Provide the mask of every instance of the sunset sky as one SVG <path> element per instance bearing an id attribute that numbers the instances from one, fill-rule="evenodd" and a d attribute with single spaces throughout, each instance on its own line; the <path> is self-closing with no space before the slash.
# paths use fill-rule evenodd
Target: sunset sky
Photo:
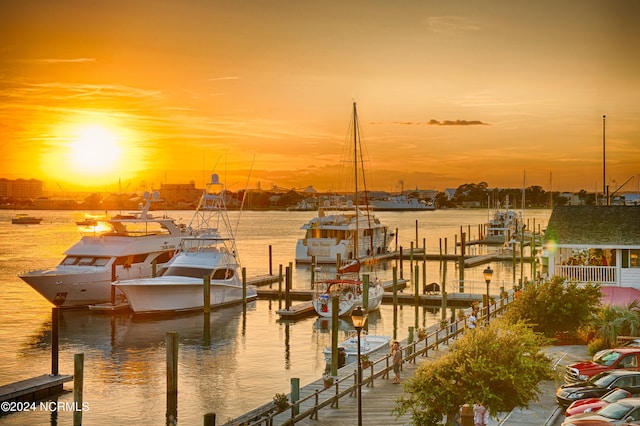
<path id="1" fill-rule="evenodd" d="M 399 1 L 365 0 L 327 1 L 109 0 L 24 0 L 0 2 L 0 178 L 42 178 L 50 190 L 118 190 L 118 182 L 132 190 L 159 188 L 161 183 L 195 182 L 198 188 L 213 170 L 223 176 L 231 189 L 263 187 L 300 188 L 310 185 L 321 191 L 340 189 L 341 158 L 347 138 L 352 102 L 357 102 L 363 140 L 368 149 L 369 189 L 397 191 L 402 180 L 405 189 L 441 189 L 485 181 L 492 187 L 519 187 L 539 185 L 548 190 L 603 190 L 603 118 L 606 113 L 606 180 L 612 191 L 632 177 L 625 190 L 640 188 L 640 0 L 446 1 Z"/>

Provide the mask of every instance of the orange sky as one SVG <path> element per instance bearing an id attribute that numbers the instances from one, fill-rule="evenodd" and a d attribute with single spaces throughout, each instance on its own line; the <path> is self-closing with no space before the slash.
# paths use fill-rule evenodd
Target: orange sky
<path id="1" fill-rule="evenodd" d="M 48 188 L 117 190 L 119 180 L 131 190 L 194 180 L 198 186 L 215 168 L 235 190 L 244 188 L 251 168 L 250 186 L 297 188 L 313 185 L 318 190 L 340 189 L 340 159 L 347 136 L 352 101 L 356 100 L 371 173 L 369 188 L 394 191 L 402 180 L 405 188 L 438 189 L 485 181 L 492 187 L 521 187 L 525 171 L 527 184 L 557 190 L 602 190 L 602 114 L 606 114 L 606 179 L 612 189 L 633 177 L 625 189 L 637 191 L 640 160 L 640 2 L 633 0 L 455 1 L 312 1 L 114 0 L 102 2 L 81 0 L 29 0 L 0 2 L 0 177 L 44 179 Z"/>

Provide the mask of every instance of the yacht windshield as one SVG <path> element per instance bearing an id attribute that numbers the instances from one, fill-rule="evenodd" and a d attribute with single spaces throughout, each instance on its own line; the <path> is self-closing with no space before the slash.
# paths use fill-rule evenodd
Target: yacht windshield
<path id="1" fill-rule="evenodd" d="M 212 268 L 206 268 L 208 269 L 200 268 L 188 267 L 176 266 L 172 266 L 162 271 L 162 276 L 181 276 L 197 278 L 202 278 L 206 276 L 210 276 L 213 270 Z"/>

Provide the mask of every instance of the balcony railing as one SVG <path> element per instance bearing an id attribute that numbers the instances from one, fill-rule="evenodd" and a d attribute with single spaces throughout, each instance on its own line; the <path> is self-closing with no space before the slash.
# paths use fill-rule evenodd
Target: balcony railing
<path id="1" fill-rule="evenodd" d="M 616 266 L 596 266 L 562 265 L 555 268 L 555 275 L 565 277 L 568 281 L 600 283 L 604 285 L 608 285 L 617 284 Z"/>

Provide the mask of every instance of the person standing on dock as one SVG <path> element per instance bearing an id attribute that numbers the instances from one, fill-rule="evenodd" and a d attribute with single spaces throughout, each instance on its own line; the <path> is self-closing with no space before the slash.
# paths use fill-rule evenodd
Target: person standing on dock
<path id="1" fill-rule="evenodd" d="M 477 320 L 475 311 L 473 310 L 472 310 L 468 318 L 467 325 L 468 328 L 471 329 L 475 329 Z"/>
<path id="2" fill-rule="evenodd" d="M 400 368 L 402 361 L 402 352 L 399 345 L 399 342 L 395 341 L 393 344 L 392 351 L 393 358 L 392 359 L 393 370 L 395 375 L 393 383 L 398 385 L 400 382 Z"/>

